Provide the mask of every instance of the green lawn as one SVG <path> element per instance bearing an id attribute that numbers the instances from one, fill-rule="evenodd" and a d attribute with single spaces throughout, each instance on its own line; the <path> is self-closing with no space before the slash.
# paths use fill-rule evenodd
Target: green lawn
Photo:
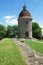
<path id="1" fill-rule="evenodd" d="M 43 40 L 41 40 L 34 38 L 34 40 L 41 42 L 43 42 Z"/>
<path id="2" fill-rule="evenodd" d="M 11 39 L 6 39 L 8 38 L 4 39 L 1 41 L 0 42 L 0 65 L 26 65 L 21 55 L 20 56 L 20 51 L 19 50 L 14 43 L 15 42 Z"/>
<path id="3" fill-rule="evenodd" d="M 40 41 L 43 42 L 43 40 Z"/>
<path id="4" fill-rule="evenodd" d="M 26 39 L 25 41 L 24 39 L 24 42 L 37 52 L 43 54 L 43 43 L 36 42 L 31 40 Z"/>

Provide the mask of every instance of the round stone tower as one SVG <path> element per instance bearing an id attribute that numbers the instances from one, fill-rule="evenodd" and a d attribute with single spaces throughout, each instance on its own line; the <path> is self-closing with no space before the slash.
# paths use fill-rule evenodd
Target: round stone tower
<path id="1" fill-rule="evenodd" d="M 31 15 L 26 8 L 25 4 L 23 7 L 23 10 L 20 12 L 18 20 L 18 37 L 21 38 L 32 38 L 32 19 Z"/>

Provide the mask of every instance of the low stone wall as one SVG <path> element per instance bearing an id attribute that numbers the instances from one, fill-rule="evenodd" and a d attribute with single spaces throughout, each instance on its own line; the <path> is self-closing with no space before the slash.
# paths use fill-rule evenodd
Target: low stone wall
<path id="1" fill-rule="evenodd" d="M 40 54 L 35 52 L 35 51 L 24 43 L 22 42 L 24 44 L 24 48 L 27 52 L 28 56 L 28 60 L 30 64 L 31 65 L 43 65 L 43 55 Z"/>
<path id="2" fill-rule="evenodd" d="M 43 55 L 37 53 L 30 48 L 29 47 L 28 56 L 30 64 L 31 65 L 43 65 Z"/>
<path id="3" fill-rule="evenodd" d="M 25 56 L 24 57 L 26 58 L 26 62 L 29 64 L 26 65 L 43 65 L 43 55 L 40 54 L 35 52 L 32 48 L 29 47 L 31 46 L 29 46 L 22 41 L 24 40 L 17 40 L 17 38 L 15 42 L 19 48 L 24 52 Z"/>

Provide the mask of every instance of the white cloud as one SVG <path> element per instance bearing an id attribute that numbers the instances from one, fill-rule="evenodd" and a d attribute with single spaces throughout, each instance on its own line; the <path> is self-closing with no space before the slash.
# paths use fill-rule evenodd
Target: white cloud
<path id="1" fill-rule="evenodd" d="M 17 25 L 18 23 L 17 18 L 14 16 L 6 16 L 4 17 L 6 24 L 11 25 Z"/>

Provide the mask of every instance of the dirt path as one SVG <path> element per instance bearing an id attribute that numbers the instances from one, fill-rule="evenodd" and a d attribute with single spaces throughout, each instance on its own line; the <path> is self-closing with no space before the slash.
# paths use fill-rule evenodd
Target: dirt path
<path id="1" fill-rule="evenodd" d="M 20 50 L 23 57 L 27 65 L 34 65 L 33 59 L 34 61 L 33 55 L 34 55 L 32 51 L 30 51 L 30 48 L 25 44 L 19 41 L 16 40 L 18 39 L 14 39 L 14 41 L 16 45 Z M 32 57 L 30 60 L 29 57 Z M 31 54 L 31 52 L 32 52 L 32 53 Z"/>

